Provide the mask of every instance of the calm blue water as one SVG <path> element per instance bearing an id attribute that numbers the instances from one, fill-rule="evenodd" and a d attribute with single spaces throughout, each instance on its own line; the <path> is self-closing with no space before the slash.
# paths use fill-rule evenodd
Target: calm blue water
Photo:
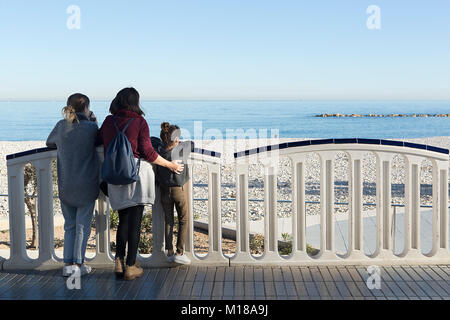
<path id="1" fill-rule="evenodd" d="M 159 136 L 159 125 L 163 120 L 175 123 L 194 134 L 194 121 L 202 121 L 203 131 L 210 129 L 219 129 L 225 138 L 226 129 L 269 129 L 279 129 L 279 137 L 295 138 L 299 137 L 314 138 L 345 138 L 349 137 L 372 138 L 414 138 L 436 136 L 450 136 L 450 118 L 315 118 L 314 114 L 329 113 L 357 113 L 362 114 L 375 113 L 379 114 L 400 113 L 450 113 L 450 101 L 416 101 L 412 102 L 402 101 L 142 101 L 142 107 L 146 113 L 151 135 Z M 45 140 L 55 124 L 61 117 L 60 110 L 64 105 L 64 101 L 38 102 L 15 102 L 0 102 L 0 140 L 5 141 L 34 140 Z M 109 101 L 93 101 L 90 108 L 96 114 L 100 124 L 108 113 Z"/>

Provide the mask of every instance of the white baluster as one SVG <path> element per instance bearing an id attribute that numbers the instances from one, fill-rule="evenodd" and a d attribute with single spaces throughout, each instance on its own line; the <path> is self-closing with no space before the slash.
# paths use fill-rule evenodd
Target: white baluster
<path id="1" fill-rule="evenodd" d="M 139 260 L 144 267 L 166 267 L 171 265 L 167 261 L 166 255 L 164 251 L 164 236 L 165 220 L 164 211 L 161 202 L 161 194 L 160 189 L 157 184 L 155 187 L 155 200 L 152 206 L 152 237 L 153 241 L 152 252 L 151 257 L 144 259 L 138 255 Z M 189 247 L 190 241 L 192 241 L 192 237 L 190 231 L 192 229 L 188 229 L 188 233 L 185 251 L 187 256 L 191 255 L 191 251 L 187 251 L 192 247 Z M 190 201 L 191 193 L 189 190 L 189 196 L 188 198 Z M 191 201 L 189 207 L 191 209 Z M 192 169 L 190 166 L 189 168 L 191 171 Z"/>
<path id="2" fill-rule="evenodd" d="M 335 152 L 324 152 L 319 154 L 321 162 L 320 177 L 320 221 L 321 225 L 320 232 L 321 246 L 319 258 L 325 260 L 337 258 L 334 247 L 334 162 Z"/>
<path id="3" fill-rule="evenodd" d="M 54 259 L 54 226 L 53 203 L 52 169 L 51 159 L 47 158 L 32 162 L 36 169 L 37 179 L 37 199 L 39 235 L 39 268 L 42 269 L 49 267 L 61 264 Z"/>
<path id="4" fill-rule="evenodd" d="M 405 242 L 404 251 L 401 255 L 401 257 L 415 258 L 415 259 L 423 257 L 420 251 L 420 175 L 420 166 L 421 158 L 409 155 L 405 155 L 405 208 L 404 212 L 405 230 Z"/>
<path id="5" fill-rule="evenodd" d="M 448 258 L 449 254 L 447 247 L 448 235 L 448 161 L 442 161 L 432 160 L 433 192 L 432 228 L 432 249 L 430 253 L 425 256 L 436 258 L 434 259 Z"/>
<path id="6" fill-rule="evenodd" d="M 375 254 L 373 255 L 382 260 L 390 259 L 394 259 L 394 255 L 391 249 L 391 178 L 390 174 L 391 170 L 391 159 L 393 154 L 389 153 L 377 152 L 376 154 L 377 160 L 376 171 L 376 194 L 377 202 L 376 213 L 377 217 L 376 228 L 376 238 L 377 245 Z"/>
<path id="7" fill-rule="evenodd" d="M 248 209 L 248 175 L 249 167 L 247 163 L 242 163 L 238 162 L 236 165 L 236 218 L 237 222 L 236 227 L 236 254 L 231 259 L 230 264 L 255 262 L 256 260 L 250 255 L 249 240 Z"/>
<path id="8" fill-rule="evenodd" d="M 292 178 L 292 182 L 291 186 L 292 190 L 292 254 L 289 260 L 293 262 L 309 260 L 312 259 L 307 255 L 306 248 L 306 231 L 305 192 L 305 164 L 306 160 L 304 156 L 294 155 L 296 156 L 291 156 Z"/>
<path id="9" fill-rule="evenodd" d="M 9 205 L 10 239 L 10 258 L 4 262 L 3 267 L 5 270 L 12 269 L 28 269 L 32 260 L 26 255 L 25 224 L 25 215 L 24 192 L 24 163 L 18 163 L 12 165 L 8 164 L 8 183 Z"/>
<path id="10" fill-rule="evenodd" d="M 194 249 L 194 230 L 193 219 L 194 215 L 193 194 L 193 165 L 189 165 L 189 174 L 190 178 L 188 182 L 188 203 L 189 201 L 188 208 L 189 208 L 188 229 L 185 245 L 185 252 L 188 258 L 192 260 L 199 260 L 195 254 Z M 164 220 L 164 214 L 163 216 L 163 222 Z"/>
<path id="11" fill-rule="evenodd" d="M 364 152 L 352 151 L 349 154 L 349 221 L 349 226 L 348 233 L 349 237 L 348 260 L 366 260 L 367 256 L 364 254 L 363 239 L 363 188 L 362 165 L 362 160 L 364 156 Z"/>
<path id="12" fill-rule="evenodd" d="M 265 228 L 264 239 L 264 244 L 265 250 L 263 260 L 266 263 L 275 262 L 279 262 L 281 258 L 278 253 L 278 227 L 277 204 L 277 178 L 275 165 L 279 165 L 273 161 L 274 160 L 269 158 L 263 161 L 264 165 L 264 224 Z"/>
<path id="13" fill-rule="evenodd" d="M 212 164 L 208 164 L 208 211 L 209 213 L 208 218 L 209 226 L 208 224 L 209 244 L 209 252 L 206 258 L 203 262 L 214 264 L 222 264 L 229 265 L 229 260 L 222 253 L 222 245 L 221 200 L 220 168 L 220 163 L 214 163 Z"/>

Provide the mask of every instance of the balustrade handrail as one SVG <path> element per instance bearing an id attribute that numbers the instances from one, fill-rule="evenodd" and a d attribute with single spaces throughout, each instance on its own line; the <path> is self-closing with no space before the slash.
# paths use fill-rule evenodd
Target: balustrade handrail
<path id="1" fill-rule="evenodd" d="M 209 250 L 206 256 L 197 255 L 194 251 L 193 218 L 189 222 L 189 229 L 185 252 L 195 264 L 232 265 L 258 264 L 305 265 L 348 264 L 379 264 L 450 263 L 448 247 L 448 170 L 449 150 L 437 147 L 400 141 L 355 138 L 351 139 L 331 139 L 296 141 L 251 149 L 234 153 L 236 182 L 236 248 L 234 257 L 225 256 L 222 251 L 221 201 L 227 201 L 221 197 L 221 153 L 198 148 L 193 148 L 191 159 L 195 165 L 199 160 L 206 165 L 207 180 L 208 224 Z M 3 268 L 47 268 L 61 266 L 61 260 L 54 254 L 53 235 L 53 194 L 51 161 L 56 157 L 56 150 L 51 148 L 39 148 L 7 156 L 11 243 L 9 259 L 3 262 Z M 277 202 L 282 201 L 277 199 L 276 161 L 261 161 L 264 167 L 264 254 L 258 258 L 250 254 L 248 210 L 249 195 L 248 188 L 249 163 L 241 160 L 245 157 L 280 150 L 280 155 L 288 157 L 291 161 L 292 189 L 291 211 L 292 225 L 292 254 L 288 257 L 281 257 L 278 252 Z M 305 199 L 305 170 L 307 153 L 318 153 L 320 160 L 320 201 L 314 203 L 320 204 L 320 253 L 311 258 L 306 251 L 306 236 L 305 205 L 312 202 Z M 334 161 L 338 152 L 346 152 L 349 156 L 348 207 L 349 239 L 348 252 L 344 255 L 337 254 L 335 247 L 333 212 L 337 203 L 334 199 Z M 390 169 L 392 157 L 396 154 L 402 154 L 405 159 L 405 192 L 405 248 L 401 255 L 394 254 L 391 244 L 391 184 Z M 362 226 L 363 195 L 362 160 L 367 151 L 376 154 L 376 203 L 376 252 L 369 256 L 364 253 L 362 241 L 364 232 Z M 39 235 L 39 259 L 28 259 L 25 247 L 25 220 L 23 174 L 24 165 L 29 162 L 36 168 L 38 189 L 37 196 Z M 432 250 L 426 254 L 421 253 L 420 234 L 420 162 L 424 158 L 432 161 Z M 94 265 L 111 265 L 113 261 L 109 240 L 109 206 L 106 198 L 101 193 L 96 206 L 96 256 L 88 261 Z M 157 194 L 153 209 L 153 250 L 150 257 L 139 256 L 142 265 L 150 267 L 168 266 L 164 251 L 164 217 L 157 187 Z M 190 216 L 193 217 L 193 181 L 192 177 L 188 184 Z M 98 147 L 99 161 L 103 160 L 103 147 Z M 193 166 L 189 166 L 190 176 L 194 177 Z"/>

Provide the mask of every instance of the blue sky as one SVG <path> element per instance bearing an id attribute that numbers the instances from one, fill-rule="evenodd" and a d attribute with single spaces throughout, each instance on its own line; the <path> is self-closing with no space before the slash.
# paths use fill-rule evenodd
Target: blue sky
<path id="1" fill-rule="evenodd" d="M 0 99 L 64 99 L 73 92 L 84 92 L 94 99 L 110 99 L 124 86 L 135 86 L 145 99 L 361 99 L 450 100 L 450 2 L 446 0 L 414 1 L 398 0 L 339 0 L 317 1 L 287 0 L 193 0 L 155 1 L 104 1 L 98 0 L 44 1 L 1 0 L 0 5 Z M 370 30 L 365 26 L 369 16 L 365 11 L 370 4 L 381 7 L 381 30 Z M 65 25 L 70 15 L 65 10 L 71 5 L 78 5 L 81 11 L 81 30 L 69 30 Z"/>

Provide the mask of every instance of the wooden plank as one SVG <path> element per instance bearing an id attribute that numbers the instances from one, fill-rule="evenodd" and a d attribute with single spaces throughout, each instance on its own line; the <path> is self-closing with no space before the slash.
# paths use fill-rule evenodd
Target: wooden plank
<path id="1" fill-rule="evenodd" d="M 324 280 L 320 272 L 318 267 L 310 267 L 309 270 L 311 274 L 313 281 L 318 282 L 323 282 Z"/>
<path id="2" fill-rule="evenodd" d="M 277 282 L 281 282 L 284 281 L 283 274 L 281 268 L 277 267 L 273 268 L 272 267 L 273 281 Z"/>
<path id="3" fill-rule="evenodd" d="M 253 270 L 253 275 L 254 281 L 264 281 L 263 270 L 262 268 L 256 268 L 256 266 Z"/>
<path id="4" fill-rule="evenodd" d="M 327 267 L 320 267 L 318 268 L 321 275 L 322 281 L 329 282 L 335 281 L 331 275 Z"/>
<path id="5" fill-rule="evenodd" d="M 187 272 L 186 276 L 185 281 L 192 282 L 190 281 L 195 281 L 195 279 L 197 271 L 197 267 L 195 266 L 189 266 Z"/>
<path id="6" fill-rule="evenodd" d="M 191 294 L 193 298 L 197 298 L 201 297 L 202 293 L 203 285 L 204 283 L 199 281 L 195 281 L 192 288 Z"/>
<path id="7" fill-rule="evenodd" d="M 333 286 L 335 285 L 331 282 L 316 282 L 315 284 L 317 288 L 318 293 L 321 298 L 321 299 L 328 298 L 328 297 L 332 298 L 332 296 L 328 286 Z"/>
<path id="8" fill-rule="evenodd" d="M 237 297 L 240 296 L 244 297 L 245 295 L 245 289 L 244 282 L 242 281 L 235 281 L 234 284 L 234 290 L 233 295 Z"/>
<path id="9" fill-rule="evenodd" d="M 266 299 L 268 297 L 276 297 L 276 292 L 274 284 L 272 281 L 264 281 L 264 286 Z M 258 294 L 258 291 L 257 292 Z"/>
<path id="10" fill-rule="evenodd" d="M 405 297 L 407 296 L 403 290 L 398 286 L 396 282 L 388 281 L 386 281 L 382 283 L 390 288 L 389 289 L 393 292 L 393 294 L 397 297 Z"/>
<path id="11" fill-rule="evenodd" d="M 449 295 L 449 293 L 442 288 L 437 282 L 432 280 L 433 281 L 428 281 L 427 283 L 440 297 L 444 297 Z M 447 282 L 447 284 L 447 289 L 449 286 Z"/>
<path id="12" fill-rule="evenodd" d="M 444 265 L 438 265 L 440 266 L 436 266 L 438 267 L 444 272 L 446 273 L 447 277 L 450 277 L 450 266 Z"/>
<path id="13" fill-rule="evenodd" d="M 355 282 L 354 283 L 357 288 L 365 298 L 379 296 L 383 294 L 378 291 L 380 290 L 369 290 L 365 282 L 359 281 Z"/>
<path id="14" fill-rule="evenodd" d="M 319 291 L 318 291 L 316 286 L 314 282 L 310 281 L 305 281 L 307 282 L 304 282 L 309 297 L 320 297 Z"/>
<path id="15" fill-rule="evenodd" d="M 360 291 L 356 285 L 353 281 L 347 281 L 345 282 L 347 286 L 347 287 L 351 294 L 353 298 L 359 298 L 363 297 L 363 295 Z"/>
<path id="16" fill-rule="evenodd" d="M 197 282 L 201 282 L 205 281 L 206 276 L 207 272 L 207 267 L 198 267 L 197 270 L 194 281 Z"/>
<path id="17" fill-rule="evenodd" d="M 427 295 L 415 282 L 411 281 L 406 281 L 408 282 L 404 282 L 410 287 L 414 293 L 414 295 L 420 298 L 421 297 L 427 297 Z"/>
<path id="18" fill-rule="evenodd" d="M 202 290 L 201 298 L 204 299 L 202 298 L 210 299 L 212 295 L 212 291 L 214 286 L 214 282 L 206 281 L 208 282 L 204 282 Z"/>
<path id="19" fill-rule="evenodd" d="M 434 279 L 420 267 L 418 266 L 412 266 L 411 268 L 418 274 L 423 281 L 431 281 Z"/>
<path id="20" fill-rule="evenodd" d="M 144 273 L 143 276 L 132 281 L 128 291 L 125 294 L 123 298 L 125 300 L 134 300 L 137 295 L 142 288 L 144 286 L 149 284 L 149 282 L 151 283 L 156 275 L 156 271 L 153 269 L 144 269 Z"/>
<path id="21" fill-rule="evenodd" d="M 212 293 L 212 297 L 219 297 L 219 298 L 223 297 L 223 291 L 224 283 L 220 281 L 216 281 L 215 283 L 214 281 L 214 285 Z"/>
<path id="22" fill-rule="evenodd" d="M 437 282 L 441 287 L 442 288 L 446 291 L 449 296 L 450 294 L 450 287 L 447 281 L 437 281 Z"/>
<path id="23" fill-rule="evenodd" d="M 408 276 L 414 280 L 412 281 L 423 281 L 423 280 L 419 274 L 412 268 L 408 266 L 403 266 L 401 267 Z"/>
<path id="24" fill-rule="evenodd" d="M 234 277 L 235 269 L 234 267 L 227 267 L 225 270 L 224 281 L 232 282 L 234 281 Z"/>
<path id="25" fill-rule="evenodd" d="M 303 281 L 305 282 L 309 282 L 313 281 L 309 268 L 305 267 L 300 267 L 300 269 Z"/>
<path id="26" fill-rule="evenodd" d="M 440 268 L 437 266 L 431 266 L 429 267 L 443 279 L 441 280 L 448 281 L 449 281 L 449 277 L 446 272 L 445 272 Z"/>
<path id="27" fill-rule="evenodd" d="M 427 296 L 432 297 L 439 297 L 439 294 L 429 285 L 426 282 L 422 281 L 416 281 L 415 283 L 425 292 Z"/>
<path id="28" fill-rule="evenodd" d="M 357 271 L 355 267 L 346 267 L 346 269 L 350 275 L 353 280 L 353 281 L 358 282 L 365 282 L 364 278 L 362 277 L 361 276 L 358 271 Z"/>
<path id="29" fill-rule="evenodd" d="M 352 297 L 352 295 L 345 282 L 341 281 L 338 281 L 334 283 L 338 289 L 341 296 L 345 298 L 350 297 Z"/>
<path id="30" fill-rule="evenodd" d="M 284 283 L 285 287 L 287 296 L 290 297 L 297 297 L 297 291 L 295 285 L 295 284 L 296 283 L 287 281 L 285 282 Z"/>
<path id="31" fill-rule="evenodd" d="M 211 282 L 215 281 L 216 267 L 207 267 L 207 270 L 206 275 L 204 281 Z"/>
<path id="32" fill-rule="evenodd" d="M 429 266 L 420 266 L 424 272 L 428 274 L 434 281 L 442 281 L 443 279 Z"/>
<path id="33" fill-rule="evenodd" d="M 390 267 L 394 270 L 399 274 L 404 281 L 414 281 L 414 279 L 406 272 L 405 271 L 402 267 L 398 266 L 393 266 L 395 267 Z"/>
<path id="34" fill-rule="evenodd" d="M 247 298 L 252 298 L 252 300 L 255 296 L 255 286 L 253 281 L 247 281 L 245 282 L 244 283 L 244 297 Z"/>
<path id="35" fill-rule="evenodd" d="M 225 269 L 226 271 L 225 267 L 217 267 L 216 270 L 215 277 L 214 281 L 224 281 L 225 275 Z"/>
<path id="36" fill-rule="evenodd" d="M 331 276 L 332 280 L 325 280 L 328 281 L 344 281 L 338 269 L 335 267 L 330 266 L 327 271 Z M 325 275 L 323 274 L 322 274 L 323 276 Z M 350 281 L 352 281 L 351 279 Z"/>
<path id="37" fill-rule="evenodd" d="M 282 276 L 282 281 L 289 282 L 293 282 L 294 280 L 290 267 L 283 267 L 281 268 Z"/>
<path id="38" fill-rule="evenodd" d="M 391 278 L 387 279 L 386 280 L 386 281 L 397 282 L 405 281 L 403 279 L 398 272 L 391 267 L 385 267 L 383 268 L 384 272 L 382 274 L 382 278 L 383 276 L 387 277 L 387 275 Z"/>
<path id="39" fill-rule="evenodd" d="M 244 267 L 240 266 L 234 268 L 235 272 L 234 276 L 234 280 L 235 282 L 239 282 L 244 281 Z"/>
<path id="40" fill-rule="evenodd" d="M 183 286 L 180 293 L 179 297 L 184 300 L 186 300 L 190 299 L 192 290 L 194 285 L 194 282 L 192 281 L 184 281 Z"/>
<path id="41" fill-rule="evenodd" d="M 169 298 L 171 296 L 176 297 L 180 295 L 182 287 L 183 287 L 184 281 L 188 270 L 187 267 L 179 267 L 178 273 L 177 274 L 175 278 L 173 283 L 172 288 L 169 294 Z"/>
<path id="42" fill-rule="evenodd" d="M 298 298 L 299 297 L 309 297 L 308 292 L 306 287 L 305 282 L 303 282 L 295 281 L 294 284 L 296 288 Z"/>
<path id="43" fill-rule="evenodd" d="M 253 281 L 255 293 L 255 299 L 265 299 L 266 296 L 264 282 L 262 281 L 255 281 L 254 283 Z M 247 293 L 246 294 L 247 296 Z"/>
<path id="44" fill-rule="evenodd" d="M 251 266 L 247 266 L 249 267 L 245 267 L 244 272 L 244 281 L 255 281 L 254 276 L 254 268 Z"/>
<path id="45" fill-rule="evenodd" d="M 342 281 L 354 281 L 352 277 L 348 271 L 345 267 L 339 267 L 335 268 L 337 269 L 341 277 Z M 333 277 L 333 272 L 332 275 Z"/>
<path id="46" fill-rule="evenodd" d="M 227 297 L 235 295 L 234 294 L 234 283 L 229 281 L 225 281 L 223 287 L 223 294 L 224 298 L 226 295 Z"/>
<path id="47" fill-rule="evenodd" d="M 280 299 L 286 299 L 288 294 L 287 294 L 284 282 L 280 281 L 278 281 L 274 282 L 274 283 L 276 294 L 276 296 Z"/>
<path id="48" fill-rule="evenodd" d="M 137 294 L 136 293 L 135 299 L 155 299 L 161 287 L 165 281 L 167 275 L 170 269 L 164 268 L 158 268 L 156 269 L 151 269 L 146 281 Z"/>
<path id="49" fill-rule="evenodd" d="M 272 269 L 273 268 L 263 268 L 263 279 L 264 281 L 273 282 L 274 280 Z"/>
<path id="50" fill-rule="evenodd" d="M 295 282 L 299 282 L 306 281 L 303 278 L 302 273 L 299 267 L 295 266 L 291 266 L 290 268 L 291 274 L 292 272 L 293 281 Z"/>
<path id="51" fill-rule="evenodd" d="M 171 291 L 173 285 L 177 274 L 179 270 L 179 268 L 170 268 L 167 274 L 165 279 L 164 284 L 159 290 L 159 288 L 155 290 L 151 290 L 151 291 L 147 293 L 147 296 L 150 296 L 156 299 L 166 299 Z"/>

